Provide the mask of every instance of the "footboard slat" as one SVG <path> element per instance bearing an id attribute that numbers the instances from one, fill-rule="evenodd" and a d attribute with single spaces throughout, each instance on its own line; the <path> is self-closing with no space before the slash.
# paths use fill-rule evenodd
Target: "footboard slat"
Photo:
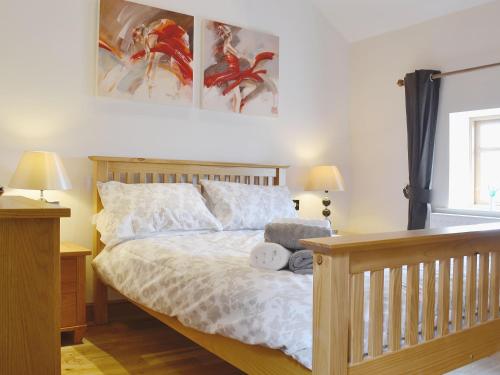
<path id="1" fill-rule="evenodd" d="M 446 260 L 441 260 L 439 263 L 439 281 L 438 304 L 438 336 L 444 336 L 448 334 L 449 316 L 449 309 L 450 287 L 450 260 L 448 259 Z"/>
<path id="2" fill-rule="evenodd" d="M 452 325 L 454 332 L 458 332 L 462 329 L 463 311 L 463 257 L 454 258 L 453 263 L 453 280 L 452 303 Z"/>
<path id="3" fill-rule="evenodd" d="M 478 302 L 478 317 L 480 322 L 485 322 L 488 318 L 488 305 L 489 283 L 489 253 L 480 255 L 479 270 L 479 280 L 478 287 L 479 291 Z"/>
<path id="4" fill-rule="evenodd" d="M 472 327 L 476 322 L 476 286 L 477 262 L 476 255 L 472 255 L 467 257 L 466 288 L 466 304 L 465 319 L 465 323 L 467 327 Z"/>
<path id="5" fill-rule="evenodd" d="M 491 319 L 495 319 L 500 317 L 499 301 L 500 285 L 500 255 L 496 252 L 492 254 L 491 260 L 492 260 L 491 266 L 490 285 L 491 283 L 490 292 L 490 303 L 492 312 L 491 315 Z"/>
<path id="6" fill-rule="evenodd" d="M 389 340 L 388 345 L 390 351 L 396 351 L 400 349 L 401 343 L 401 316 L 402 294 L 402 269 L 400 268 L 392 268 L 390 271 L 389 302 L 389 328 L 388 326 Z"/>
<path id="7" fill-rule="evenodd" d="M 424 263 L 423 289 L 422 326 L 422 333 L 424 340 L 431 340 L 434 336 L 435 302 L 435 262 Z"/>
<path id="8" fill-rule="evenodd" d="M 362 273 L 351 275 L 351 297 L 350 320 L 350 334 L 351 338 L 350 343 L 350 363 L 357 363 L 362 361 L 364 353 L 364 274 Z"/>
<path id="9" fill-rule="evenodd" d="M 369 328 L 368 351 L 369 356 L 374 357 L 382 354 L 383 348 L 383 304 L 384 270 L 370 272 L 370 321 Z"/>
<path id="10" fill-rule="evenodd" d="M 414 345 L 418 343 L 418 313 L 419 291 L 419 265 L 409 265 L 407 268 L 407 279 L 406 302 L 406 318 L 405 341 L 407 345 Z"/>

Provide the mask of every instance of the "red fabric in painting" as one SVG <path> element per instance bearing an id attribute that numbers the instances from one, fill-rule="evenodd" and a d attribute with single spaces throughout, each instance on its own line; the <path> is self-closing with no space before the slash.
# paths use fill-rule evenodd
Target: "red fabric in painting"
<path id="1" fill-rule="evenodd" d="M 174 59 L 179 67 L 184 80 L 188 81 L 192 81 L 193 77 L 193 72 L 191 66 L 192 58 L 192 54 L 189 47 L 186 43 L 184 39 L 186 32 L 179 26 L 173 23 L 169 23 L 165 24 L 161 24 L 153 29 L 150 34 L 157 35 L 157 44 L 149 51 L 154 53 L 158 52 L 169 56 Z M 146 50 L 141 50 L 132 56 L 131 59 L 134 60 L 142 59 L 146 54 Z"/>
<path id="2" fill-rule="evenodd" d="M 241 84 L 243 80 L 248 79 L 262 84 L 263 80 L 260 75 L 266 74 L 268 70 L 255 70 L 259 63 L 266 60 L 272 60 L 275 55 L 273 52 L 263 52 L 256 56 L 254 64 L 249 69 L 241 71 L 239 59 L 238 57 L 230 53 L 225 54 L 224 59 L 228 66 L 226 71 L 218 73 L 205 77 L 205 86 L 208 87 L 228 85 L 223 91 L 223 95 L 226 95 Z"/>

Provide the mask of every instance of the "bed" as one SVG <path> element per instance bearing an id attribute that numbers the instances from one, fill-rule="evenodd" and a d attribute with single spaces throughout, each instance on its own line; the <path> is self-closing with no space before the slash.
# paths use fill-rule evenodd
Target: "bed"
<path id="1" fill-rule="evenodd" d="M 499 261 L 497 252 L 500 241 L 500 228 L 494 225 L 449 229 L 309 240 L 306 245 L 315 251 L 314 288 L 312 276 L 289 275 L 285 272 L 248 271 L 248 265 L 242 266 L 250 248 L 263 238 L 259 231 L 226 234 L 222 233 L 196 233 L 139 239 L 119 245 L 114 253 L 107 254 L 96 230 L 94 252 L 97 273 L 94 282 L 96 323 L 105 323 L 107 319 L 107 288 L 118 289 L 125 297 L 148 313 L 236 367 L 249 374 L 304 374 L 441 373 L 494 353 L 500 349 L 499 296 Z M 120 272 L 129 275 L 146 265 L 149 257 L 155 260 L 165 255 L 166 263 L 172 263 L 188 247 L 200 249 L 204 243 L 227 243 L 225 276 L 212 271 L 213 283 L 221 282 L 217 276 L 237 280 L 239 273 L 252 272 L 252 283 L 258 284 L 259 278 L 270 279 L 279 286 L 266 299 L 273 301 L 288 300 L 297 316 L 289 316 L 292 321 L 300 322 L 291 337 L 283 338 L 283 332 L 276 332 L 271 341 L 255 335 L 231 334 L 242 331 L 216 320 L 214 324 L 199 325 L 189 317 L 195 304 L 178 308 L 181 295 L 144 292 L 155 286 L 133 288 L 134 281 L 120 276 Z M 285 183 L 285 166 L 100 157 L 93 157 L 95 182 L 118 181 L 129 183 L 164 183 L 187 182 L 197 185 L 201 179 L 216 179 L 248 184 L 277 185 Z M 198 274 L 204 273 L 203 261 L 224 262 L 224 257 L 217 259 L 217 249 L 206 245 L 191 261 L 199 261 Z M 207 303 L 215 306 L 228 295 L 214 294 Z M 94 192 L 95 212 L 103 209 L 96 187 Z M 278 319 L 264 309 L 260 318 Z M 154 281 L 168 288 L 168 278 Z M 136 282 L 142 286 L 147 283 L 138 276 Z M 282 310 L 285 301 L 277 303 Z M 141 298 L 152 294 L 153 298 Z"/>

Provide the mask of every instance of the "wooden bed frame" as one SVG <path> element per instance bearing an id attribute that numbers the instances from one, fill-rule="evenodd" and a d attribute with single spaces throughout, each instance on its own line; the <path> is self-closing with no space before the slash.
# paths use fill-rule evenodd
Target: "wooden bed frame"
<path id="1" fill-rule="evenodd" d="M 313 375 L 441 373 L 457 368 L 500 351 L 500 224 L 487 224 L 475 226 L 383 234 L 352 236 L 304 241 L 315 253 L 314 278 Z M 95 182 L 115 180 L 128 183 L 175 182 L 199 183 L 200 179 L 212 179 L 251 184 L 270 185 L 284 184 L 286 166 L 165 160 L 136 158 L 90 157 L 94 164 L 94 193 L 95 213 L 102 209 Z M 135 302 L 131 301 L 152 316 L 248 374 L 275 375 L 311 375 L 311 372 L 280 351 L 246 344 L 222 336 L 206 334 L 184 326 L 177 319 L 163 315 Z M 96 276 L 94 282 L 95 319 L 97 324 L 107 323 L 107 286 Z M 370 276 L 368 332 L 364 333 L 364 282 L 365 272 Z M 383 304 L 384 287 L 389 295 L 389 309 L 388 324 L 384 327 Z M 407 269 L 406 300 L 402 300 L 402 267 Z M 95 230 L 94 257 L 104 248 Z M 402 302 L 406 302 L 406 325 L 402 332 Z M 423 263 L 423 293 L 419 297 L 420 267 Z M 384 269 L 391 275 L 389 285 L 384 286 Z M 364 354 L 364 335 L 368 337 L 368 355 Z M 422 326 L 419 332 L 419 304 L 422 309 Z M 435 277 L 436 263 L 440 264 L 438 278 Z M 388 342 L 384 347 L 383 334 L 387 332 Z M 467 260 L 464 283 L 464 256 Z M 438 303 L 435 307 L 436 288 Z"/>

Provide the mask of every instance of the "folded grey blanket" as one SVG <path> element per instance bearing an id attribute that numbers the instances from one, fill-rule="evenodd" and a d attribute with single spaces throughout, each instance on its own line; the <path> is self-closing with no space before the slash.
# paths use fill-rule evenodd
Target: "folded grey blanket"
<path id="1" fill-rule="evenodd" d="M 331 224 L 329 220 L 323 219 L 314 219 L 294 218 L 280 218 L 273 220 L 272 223 L 289 224 L 298 224 L 312 226 L 330 228 Z"/>
<path id="2" fill-rule="evenodd" d="M 289 263 L 289 269 L 293 272 L 299 274 L 313 274 L 313 251 L 309 250 L 301 250 L 297 251 L 290 256 Z"/>
<path id="3" fill-rule="evenodd" d="M 264 235 L 266 242 L 271 242 L 279 244 L 290 250 L 301 250 L 305 248 L 298 241 L 302 239 L 327 237 L 331 237 L 333 233 L 331 227 L 324 227 L 292 223 L 285 223 L 275 222 L 266 225 Z"/>

